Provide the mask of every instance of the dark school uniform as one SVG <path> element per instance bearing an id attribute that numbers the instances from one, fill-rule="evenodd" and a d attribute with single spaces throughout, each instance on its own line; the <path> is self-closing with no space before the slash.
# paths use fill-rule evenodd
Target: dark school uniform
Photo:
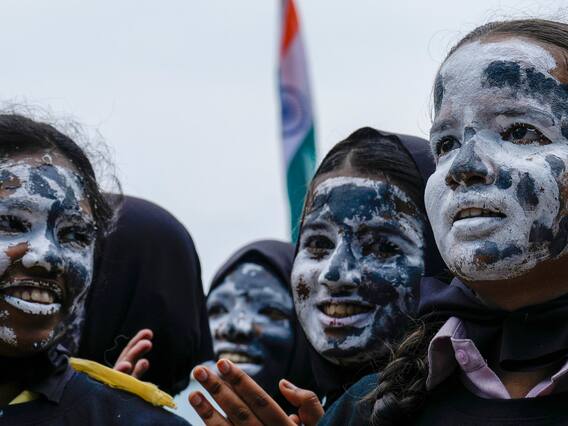
<path id="1" fill-rule="evenodd" d="M 174 426 L 189 425 L 187 421 L 167 411 L 163 407 L 150 404 L 136 394 L 126 390 L 113 389 L 113 377 L 123 374 L 113 371 L 107 385 L 92 378 L 87 374 L 74 370 L 68 363 L 65 368 L 36 383 L 29 386 L 24 393 L 33 397 L 29 402 L 11 404 L 0 408 L 0 426 L 9 426 L 46 425 L 52 426 L 97 425 L 140 425 L 144 426 L 157 425 Z M 140 390 L 154 389 L 153 385 L 138 381 L 128 376 L 125 382 L 137 384 L 131 390 L 139 393 Z M 118 386 L 129 387 L 118 384 Z"/>

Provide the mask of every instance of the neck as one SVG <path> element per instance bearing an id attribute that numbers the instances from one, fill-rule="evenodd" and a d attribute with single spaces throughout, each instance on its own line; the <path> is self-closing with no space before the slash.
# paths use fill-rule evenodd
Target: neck
<path id="1" fill-rule="evenodd" d="M 0 406 L 5 406 L 9 404 L 18 394 L 22 392 L 23 388 L 15 382 L 0 383 Z"/>
<path id="2" fill-rule="evenodd" d="M 464 281 L 488 306 L 496 306 L 504 310 L 511 311 L 528 306 L 547 302 L 568 293 L 568 255 L 559 259 L 541 262 L 534 268 L 522 276 L 510 279 L 498 281 Z"/>

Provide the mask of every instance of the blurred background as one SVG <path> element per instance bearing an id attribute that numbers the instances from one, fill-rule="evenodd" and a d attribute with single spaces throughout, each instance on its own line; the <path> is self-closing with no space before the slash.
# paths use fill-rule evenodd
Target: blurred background
<path id="1" fill-rule="evenodd" d="M 133 0 L 88 2 L 76 0 L 3 0 L 0 33 L 0 102 L 23 103 L 48 110 L 53 117 L 76 120 L 83 125 L 92 141 L 105 140 L 125 193 L 152 200 L 172 212 L 191 231 L 201 258 L 205 288 L 216 268 L 234 249 L 257 237 L 289 238 L 288 212 L 280 137 L 280 114 L 276 79 L 279 29 L 279 1 L 166 0 L 160 1 Z M 297 0 L 310 71 L 319 156 L 358 127 L 367 126 L 428 137 L 430 96 L 434 73 L 449 47 L 470 29 L 486 21 L 506 17 L 535 16 L 563 19 L 563 1 L 488 0 L 462 1 Z"/>

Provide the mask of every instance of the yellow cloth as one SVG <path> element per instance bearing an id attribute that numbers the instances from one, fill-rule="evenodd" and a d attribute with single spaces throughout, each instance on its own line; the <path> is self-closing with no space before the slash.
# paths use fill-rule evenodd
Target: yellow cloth
<path id="1" fill-rule="evenodd" d="M 95 380 L 114 388 L 122 390 L 136 395 L 148 402 L 156 406 L 164 406 L 176 408 L 173 398 L 168 394 L 162 391 L 155 385 L 151 383 L 141 381 L 131 376 L 102 365 L 93 361 L 70 357 L 70 366 L 76 371 L 84 373 Z"/>
<path id="2" fill-rule="evenodd" d="M 32 391 L 24 390 L 9 403 L 9 405 L 14 405 L 23 403 L 30 402 L 38 398 L 38 395 Z"/>

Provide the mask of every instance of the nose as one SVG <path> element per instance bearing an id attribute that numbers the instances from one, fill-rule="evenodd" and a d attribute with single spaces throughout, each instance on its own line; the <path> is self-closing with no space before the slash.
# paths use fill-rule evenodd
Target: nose
<path id="1" fill-rule="evenodd" d="M 493 183 L 494 179 L 494 175 L 493 168 L 488 158 L 480 152 L 478 141 L 474 138 L 464 144 L 460 149 L 454 160 L 446 177 L 446 184 L 454 189 L 460 186 L 470 186 L 478 184 L 483 184 L 487 185 Z"/>
<path id="2" fill-rule="evenodd" d="M 22 258 L 22 262 L 23 266 L 29 269 L 32 268 L 42 268 L 52 274 L 58 274 L 63 272 L 64 266 L 63 258 L 60 247 L 47 235 L 43 234 L 31 239 L 28 242 L 28 248 L 25 254 Z"/>
<path id="3" fill-rule="evenodd" d="M 347 242 L 341 242 L 332 254 L 326 266 L 322 271 L 319 278 L 319 282 L 330 290 L 331 293 L 335 293 L 348 292 L 352 291 L 360 285 L 361 281 L 361 276 L 358 264 L 352 252 L 351 245 Z"/>
<path id="4" fill-rule="evenodd" d="M 216 333 L 218 338 L 238 343 L 239 342 L 245 342 L 252 338 L 254 334 L 254 326 L 252 316 L 241 310 L 237 311 L 228 316 L 225 322 L 221 324 Z"/>

